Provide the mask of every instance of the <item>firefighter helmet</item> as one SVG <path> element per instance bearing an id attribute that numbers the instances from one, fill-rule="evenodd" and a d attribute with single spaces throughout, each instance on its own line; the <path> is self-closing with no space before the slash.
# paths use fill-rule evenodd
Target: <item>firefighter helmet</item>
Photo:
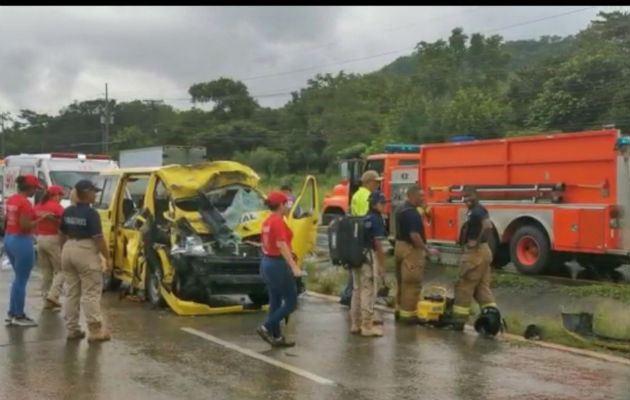
<path id="1" fill-rule="evenodd" d="M 474 326 L 476 331 L 481 334 L 491 336 L 495 336 L 501 330 L 503 322 L 499 310 L 495 307 L 490 306 L 483 308 L 480 315 L 475 322 Z"/>

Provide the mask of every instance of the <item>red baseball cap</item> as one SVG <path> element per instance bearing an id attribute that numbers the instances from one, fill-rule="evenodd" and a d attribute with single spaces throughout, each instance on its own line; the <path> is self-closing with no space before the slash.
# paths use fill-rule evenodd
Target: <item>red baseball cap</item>
<path id="1" fill-rule="evenodd" d="M 28 174 L 23 176 L 24 178 L 24 183 L 29 186 L 38 189 L 43 189 L 43 187 L 36 176 L 32 174 Z"/>
<path id="2" fill-rule="evenodd" d="M 289 199 L 287 195 L 280 191 L 272 191 L 268 196 L 266 200 L 266 203 L 271 206 L 278 206 L 282 204 L 286 203 L 290 200 Z"/>
<path id="3" fill-rule="evenodd" d="M 48 187 L 47 192 L 48 194 L 53 195 L 58 195 L 63 196 L 65 193 L 62 187 L 57 185 L 52 185 Z"/>

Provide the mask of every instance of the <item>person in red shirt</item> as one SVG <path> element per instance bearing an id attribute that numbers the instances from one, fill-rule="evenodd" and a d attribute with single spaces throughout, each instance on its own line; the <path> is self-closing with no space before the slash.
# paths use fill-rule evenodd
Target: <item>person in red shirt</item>
<path id="1" fill-rule="evenodd" d="M 41 289 L 43 298 L 45 303 L 44 309 L 58 309 L 62 306 L 59 301 L 63 288 L 64 279 L 61 270 L 61 244 L 59 232 L 59 228 L 64 210 L 60 203 L 61 198 L 64 194 L 64 190 L 60 186 L 52 185 L 47 189 L 46 193 L 39 204 L 34 209 L 37 218 L 47 213 L 50 214 L 49 218 L 42 219 L 37 228 L 37 260 L 38 266 L 43 276 Z"/>
<path id="2" fill-rule="evenodd" d="M 283 192 L 275 191 L 269 194 L 266 203 L 273 213 L 263 222 L 261 239 L 263 254 L 261 265 L 261 276 L 267 286 L 270 301 L 267 321 L 255 330 L 263 339 L 274 347 L 293 347 L 296 342 L 289 341 L 281 334 L 280 322 L 291 314 L 297 306 L 297 292 L 296 277 L 301 276 L 301 271 L 292 252 L 291 243 L 293 234 L 283 218 L 291 211 L 288 205 L 289 199 Z"/>
<path id="3" fill-rule="evenodd" d="M 50 214 L 45 213 L 36 219 L 33 208 L 28 198 L 33 196 L 37 189 L 43 189 L 35 175 L 26 175 L 17 177 L 18 193 L 11 196 L 6 202 L 6 226 L 5 249 L 15 274 L 10 293 L 10 303 L 8 315 L 5 321 L 7 325 L 22 326 L 37 326 L 37 323 L 27 316 L 24 312 L 26 288 L 34 262 L 34 245 L 31 231 L 37 227 L 38 223 Z"/>

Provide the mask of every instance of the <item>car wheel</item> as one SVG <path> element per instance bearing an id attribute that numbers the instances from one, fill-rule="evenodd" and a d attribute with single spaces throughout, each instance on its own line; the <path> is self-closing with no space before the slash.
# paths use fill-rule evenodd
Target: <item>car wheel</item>
<path id="1" fill-rule="evenodd" d="M 256 292 L 254 293 L 250 293 L 249 296 L 250 299 L 253 304 L 259 307 L 265 305 L 269 303 L 269 297 L 267 293 L 263 292 Z"/>
<path id="2" fill-rule="evenodd" d="M 162 272 L 160 266 L 153 265 L 152 263 L 147 263 L 147 276 L 145 282 L 146 287 L 145 290 L 147 300 L 155 307 L 161 308 L 166 306 L 166 303 L 162 296 L 160 292 L 160 288 L 162 284 Z"/>
<path id="3" fill-rule="evenodd" d="M 103 292 L 107 291 L 111 291 L 118 290 L 121 284 L 121 280 L 118 279 L 114 277 L 113 271 L 104 271 L 103 274 Z"/>

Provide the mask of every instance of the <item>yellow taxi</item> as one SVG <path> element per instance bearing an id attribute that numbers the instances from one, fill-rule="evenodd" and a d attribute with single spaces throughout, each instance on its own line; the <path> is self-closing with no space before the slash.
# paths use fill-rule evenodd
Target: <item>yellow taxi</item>
<path id="1" fill-rule="evenodd" d="M 179 315 L 199 315 L 235 312 L 250 308 L 259 308 L 268 302 L 265 286 L 259 274 L 261 256 L 260 237 L 262 222 L 270 214 L 264 203 L 265 195 L 257 188 L 260 178 L 250 167 L 231 161 L 214 161 L 193 165 L 174 165 L 152 168 L 115 169 L 102 171 L 95 179 L 96 185 L 102 189 L 94 206 L 99 213 L 114 264 L 108 286 L 138 295 L 156 306 L 167 305 Z M 308 175 L 286 221 L 294 233 L 292 246 L 299 263 L 314 249 L 319 217 L 319 205 L 316 178 Z M 250 300 L 248 304 L 225 305 L 225 295 L 248 295 Z"/>

